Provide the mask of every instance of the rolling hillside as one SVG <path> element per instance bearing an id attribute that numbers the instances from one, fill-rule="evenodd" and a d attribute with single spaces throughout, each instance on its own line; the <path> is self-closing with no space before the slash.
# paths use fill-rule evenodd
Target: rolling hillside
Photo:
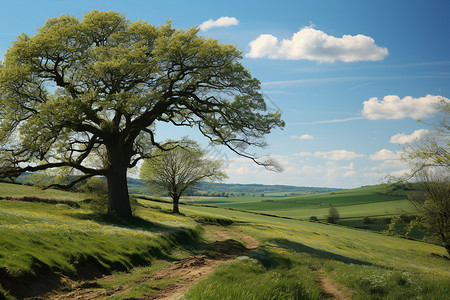
<path id="1" fill-rule="evenodd" d="M 128 220 L 94 214 L 83 200 L 83 195 L 51 190 L 43 191 L 32 187 L 0 183 L 0 300 L 37 296 L 49 298 L 82 296 L 86 299 L 141 297 L 156 297 L 181 289 L 185 299 L 204 299 L 210 295 L 224 299 L 282 299 L 299 297 L 303 299 L 325 299 L 330 290 L 325 287 L 325 281 L 334 286 L 334 293 L 339 293 L 349 299 L 441 299 L 450 293 L 450 265 L 444 247 L 344 227 L 265 215 L 228 208 L 199 205 L 185 205 L 181 207 L 182 216 L 170 214 L 171 203 L 138 198 L 135 218 Z M 173 270 L 202 270 L 210 265 L 210 270 L 199 277 L 205 279 L 198 284 L 186 282 L 186 273 L 177 273 Z M 303 197 L 293 197 L 270 202 L 262 202 L 251 197 L 247 204 L 266 203 L 284 205 L 305 201 Z M 387 200 L 362 204 L 353 199 L 338 208 L 394 203 L 401 200 Z M 57 201 L 50 203 L 20 201 L 24 196 Z M 366 193 L 379 192 L 378 187 L 357 190 L 352 193 Z M 237 197 L 231 198 L 230 206 L 245 202 Z M 326 195 L 315 202 L 328 204 Z M 345 195 L 328 194 L 332 197 Z"/>

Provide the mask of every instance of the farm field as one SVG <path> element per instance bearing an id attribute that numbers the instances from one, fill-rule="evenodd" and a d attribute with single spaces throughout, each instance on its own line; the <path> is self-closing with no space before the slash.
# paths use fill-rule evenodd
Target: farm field
<path id="1" fill-rule="evenodd" d="M 76 193 L 72 199 L 78 199 L 79 207 L 74 207 L 61 203 L 55 204 L 0 200 L 0 296 L 7 299 L 20 299 L 26 296 L 39 296 L 51 299 L 68 295 L 86 295 L 85 299 L 121 299 L 129 297 L 152 297 L 179 290 L 184 299 L 212 299 L 211 295 L 226 299 L 324 299 L 329 292 L 324 286 L 323 281 L 332 282 L 333 287 L 349 299 L 443 299 L 450 291 L 450 265 L 444 247 L 341 226 L 275 217 L 218 207 L 181 205 L 182 216 L 169 214 L 170 203 L 140 199 L 135 218 L 127 221 L 116 218 L 95 215 Z M 191 285 L 183 285 L 186 274 L 170 275 L 175 265 L 178 269 L 202 267 L 208 275 Z M 33 196 L 33 188 L 22 191 L 21 186 L 1 185 L 0 197 L 14 196 L 14 189 L 20 196 L 25 192 Z M 40 197 L 58 197 L 53 190 L 36 190 Z M 44 282 L 37 278 L 47 278 Z"/>
<path id="2" fill-rule="evenodd" d="M 348 190 L 300 196 L 286 197 L 245 197 L 215 198 L 201 198 L 191 197 L 184 199 L 185 203 L 210 205 L 214 206 L 276 215 L 286 217 L 308 220 L 311 216 L 315 216 L 319 219 L 326 219 L 330 205 L 336 206 L 342 219 L 362 217 L 366 216 L 371 217 L 379 217 L 395 215 L 411 212 L 413 208 L 406 198 L 406 192 L 401 190 L 386 192 L 386 186 L 379 185 Z"/>

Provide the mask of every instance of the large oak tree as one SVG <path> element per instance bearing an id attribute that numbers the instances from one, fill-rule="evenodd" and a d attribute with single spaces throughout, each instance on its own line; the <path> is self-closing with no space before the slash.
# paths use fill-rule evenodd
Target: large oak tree
<path id="1" fill-rule="evenodd" d="M 126 178 L 128 168 L 136 166 L 139 161 L 149 156 L 153 149 L 160 146 L 155 136 L 155 123 L 166 122 L 178 126 L 194 127 L 214 143 L 223 145 L 235 152 L 269 168 L 271 162 L 246 151 L 247 146 L 263 147 L 265 143 L 262 137 L 275 128 L 285 126 L 278 112 L 268 113 L 260 88 L 260 82 L 241 65 L 242 53 L 233 46 L 198 36 L 198 29 L 176 30 L 169 24 L 154 26 L 142 21 L 132 22 L 117 12 L 91 11 L 81 20 L 67 15 L 47 20 L 34 36 L 21 34 L 5 54 L 0 69 L 0 177 L 14 178 L 24 172 L 40 172 L 44 170 L 57 170 L 76 171 L 79 176 L 66 187 L 93 176 L 106 176 L 109 190 L 109 211 L 126 217 L 131 215 Z"/>

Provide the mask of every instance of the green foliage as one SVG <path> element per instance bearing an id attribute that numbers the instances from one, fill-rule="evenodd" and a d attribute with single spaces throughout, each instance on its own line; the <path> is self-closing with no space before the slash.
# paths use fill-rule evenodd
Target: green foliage
<path id="1" fill-rule="evenodd" d="M 403 147 L 402 158 L 411 168 L 411 174 L 408 174 L 406 178 L 400 178 L 400 180 L 407 180 L 412 178 L 421 171 L 425 171 L 438 167 L 444 168 L 448 172 L 450 165 L 450 124 L 449 120 L 450 112 L 450 100 L 443 98 L 440 103 L 436 105 L 436 109 L 441 115 L 441 120 L 437 123 L 431 124 L 432 128 L 423 135 L 419 139 L 412 142 Z"/>
<path id="2" fill-rule="evenodd" d="M 318 222 L 319 221 L 317 217 L 316 216 L 312 216 L 308 219 L 313 222 Z"/>
<path id="3" fill-rule="evenodd" d="M 211 159 L 206 157 L 206 151 L 201 149 L 198 144 L 191 140 L 184 140 L 179 142 L 171 141 L 166 142 L 161 149 L 159 148 L 152 153 L 152 158 L 145 160 L 141 168 L 140 177 L 146 181 L 151 187 L 159 189 L 164 192 L 167 192 L 172 199 L 174 204 L 173 213 L 179 213 L 178 208 L 178 202 L 181 196 L 189 188 L 194 186 L 197 182 L 209 180 L 209 181 L 222 180 L 227 177 L 223 170 L 223 161 L 218 159 Z"/>
<path id="4" fill-rule="evenodd" d="M 183 31 L 172 28 L 171 23 L 156 26 L 140 21 L 132 22 L 118 12 L 93 10 L 81 19 L 66 15 L 47 20 L 35 35 L 21 34 L 8 49 L 0 66 L 0 178 L 15 178 L 24 172 L 39 172 L 50 169 L 67 175 L 84 174 L 70 183 L 56 183 L 57 186 L 70 186 L 91 176 L 104 176 L 108 179 L 110 210 L 125 217 L 131 216 L 126 185 L 126 170 L 135 166 L 142 158 L 147 158 L 160 141 L 155 140 L 155 123 L 162 122 L 198 128 L 200 132 L 214 143 L 224 145 L 266 167 L 275 165 L 269 160 L 248 154 L 241 150 L 248 146 L 263 147 L 267 145 L 261 137 L 284 125 L 279 112 L 268 112 L 259 81 L 240 63 L 243 54 L 233 46 L 199 36 L 196 26 Z"/>
<path id="5" fill-rule="evenodd" d="M 330 223 L 336 224 L 339 220 L 340 216 L 340 214 L 336 207 L 332 206 L 330 206 L 330 208 L 328 210 L 327 222 Z"/>
<path id="6" fill-rule="evenodd" d="M 368 216 L 364 216 L 362 219 L 362 223 L 365 224 L 371 224 L 372 222 L 372 221 Z"/>
<path id="7" fill-rule="evenodd" d="M 108 212 L 108 188 L 107 184 L 103 179 L 96 177 L 91 177 L 82 183 L 78 188 L 78 190 L 90 196 L 89 202 L 89 206 L 91 210 L 98 214 L 104 214 Z"/>
<path id="8" fill-rule="evenodd" d="M 204 216 L 200 215 L 195 217 L 195 221 L 202 224 L 215 225 L 224 226 L 228 226 L 235 223 L 234 222 L 234 221 L 230 219 L 226 218 L 222 218 L 209 216 Z"/>
<path id="9" fill-rule="evenodd" d="M 432 233 L 434 238 L 444 247 L 445 247 L 449 256 L 450 256 L 450 174 L 449 170 L 441 169 L 434 169 L 428 172 L 423 171 L 418 174 L 418 177 L 422 182 L 425 188 L 425 193 L 419 193 L 411 194 L 409 198 L 417 209 L 419 216 L 416 220 L 415 225 L 419 226 Z"/>

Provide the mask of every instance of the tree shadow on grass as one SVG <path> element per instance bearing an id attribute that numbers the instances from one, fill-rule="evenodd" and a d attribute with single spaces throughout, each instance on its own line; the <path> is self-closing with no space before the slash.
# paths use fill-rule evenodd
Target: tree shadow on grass
<path id="1" fill-rule="evenodd" d="M 165 233 L 172 232 L 178 230 L 189 230 L 189 228 L 183 227 L 178 227 L 166 226 L 159 223 L 153 222 L 143 218 L 135 216 L 128 218 L 123 218 L 113 214 L 79 213 L 71 213 L 67 215 L 73 218 L 81 220 L 89 220 L 96 223 L 102 225 L 120 227 L 120 228 L 129 229 L 135 230 L 135 229 L 152 232 L 153 233 Z"/>
<path id="2" fill-rule="evenodd" d="M 297 252 L 301 252 L 310 254 L 321 258 L 338 261 L 347 264 L 352 264 L 364 266 L 373 266 L 385 268 L 387 267 L 374 264 L 369 262 L 348 257 L 327 251 L 314 248 L 305 245 L 300 243 L 294 242 L 284 239 L 272 239 L 267 242 L 277 245 L 275 246 L 281 248 L 288 250 L 293 250 Z"/>

